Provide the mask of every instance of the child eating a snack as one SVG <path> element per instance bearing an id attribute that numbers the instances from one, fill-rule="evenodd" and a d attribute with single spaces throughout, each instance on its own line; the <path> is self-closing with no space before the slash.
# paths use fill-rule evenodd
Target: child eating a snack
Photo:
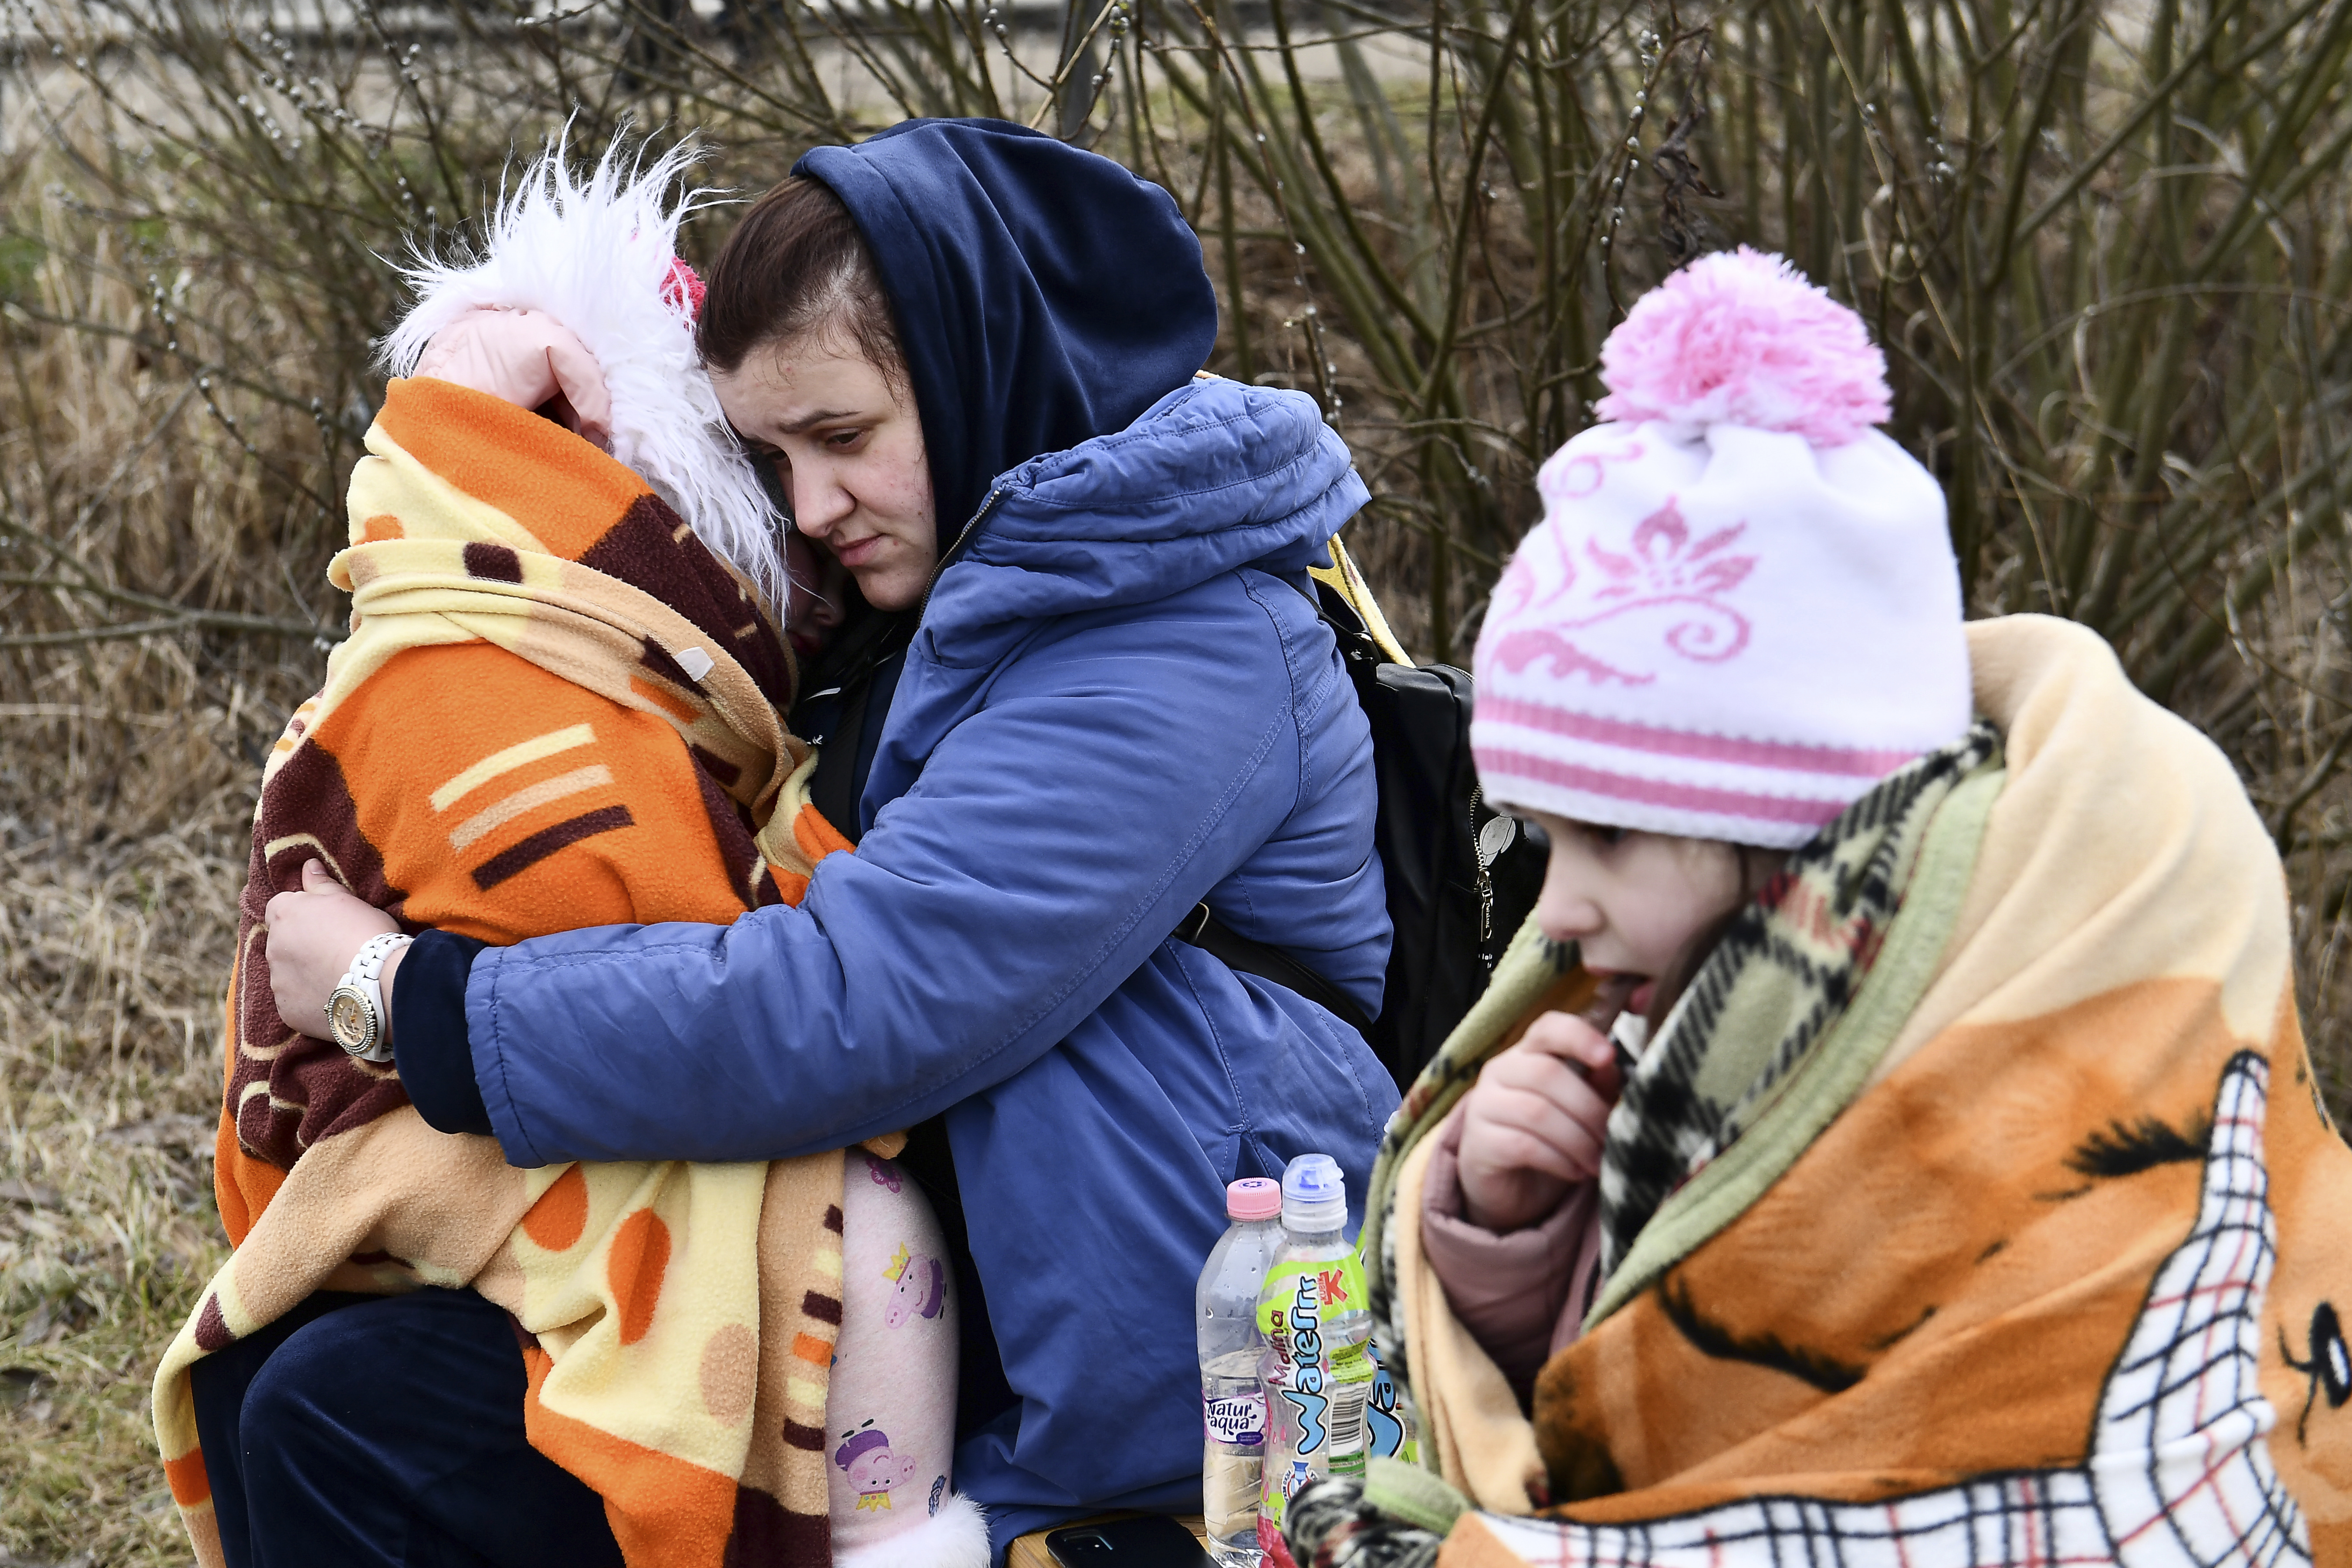
<path id="1" fill-rule="evenodd" d="M 1883 361 L 1859 319 L 1774 258 L 1744 250 L 1703 258 L 1638 302 L 1603 348 L 1601 418 L 1543 466 L 1544 519 L 1516 552 L 1480 632 L 1473 746 L 1486 797 L 1549 836 L 1550 865 L 1536 916 L 1392 1121 L 1372 1193 L 1366 1247 L 1383 1360 L 1412 1390 L 1426 1462 L 1467 1502 L 1438 1552 L 1431 1495 L 1381 1475 L 1303 1493 L 1289 1526 L 1298 1562 L 1691 1565 L 2342 1562 L 2352 1550 L 2352 1384 L 2340 1310 L 2352 1297 L 2352 1153 L 2330 1126 L 2298 1028 L 2281 868 L 2269 834 L 2216 747 L 2136 690 L 2095 634 L 2042 616 L 1967 623 L 1937 479 L 1875 426 L 1891 412 Z"/>

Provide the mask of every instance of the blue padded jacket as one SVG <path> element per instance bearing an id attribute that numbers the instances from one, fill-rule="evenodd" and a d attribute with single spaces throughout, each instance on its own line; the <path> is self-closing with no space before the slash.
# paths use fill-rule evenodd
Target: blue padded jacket
<path id="1" fill-rule="evenodd" d="M 682 925 L 585 930 L 480 953 L 466 987 L 467 1036 L 492 1126 L 516 1164 L 581 1159 L 779 1157 L 835 1147 L 942 1113 L 990 1319 L 1017 1405 L 960 1446 L 955 1483 L 990 1509 L 994 1540 L 1102 1508 L 1197 1509 L 1202 1435 L 1191 1319 L 1194 1279 L 1223 1225 L 1223 1184 L 1321 1150 L 1346 1167 L 1353 1216 L 1395 1091 L 1357 1035 L 1294 992 L 1234 972 L 1169 934 L 1201 899 L 1237 932 L 1286 949 L 1376 1014 L 1391 936 L 1371 832 L 1376 800 L 1369 731 L 1329 633 L 1301 590 L 1326 542 L 1367 498 L 1344 447 L 1307 396 L 1204 378 L 1164 395 L 1129 427 L 1024 463 L 999 477 L 963 551 L 940 577 L 920 618 L 861 800 L 857 850 L 824 860 L 801 907 L 761 909 L 727 928 Z"/>

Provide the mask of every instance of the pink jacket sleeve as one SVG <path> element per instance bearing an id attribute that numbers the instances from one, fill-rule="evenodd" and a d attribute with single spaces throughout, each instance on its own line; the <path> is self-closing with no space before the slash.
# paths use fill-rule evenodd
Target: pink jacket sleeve
<path id="1" fill-rule="evenodd" d="M 1600 1207 L 1597 1180 L 1572 1186 L 1554 1212 L 1538 1224 L 1502 1235 L 1479 1227 L 1465 1218 L 1457 1167 L 1464 1117 L 1458 1108 L 1438 1130 L 1423 1194 L 1422 1231 L 1423 1250 L 1457 1317 L 1495 1361 L 1526 1405 L 1536 1376 L 1550 1355 L 1575 1339 L 1599 1284 Z"/>

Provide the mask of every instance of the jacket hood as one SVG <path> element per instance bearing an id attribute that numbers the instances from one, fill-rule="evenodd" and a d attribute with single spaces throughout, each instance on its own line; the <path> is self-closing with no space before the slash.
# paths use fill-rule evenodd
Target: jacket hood
<path id="1" fill-rule="evenodd" d="M 1204 376 L 1161 398 L 1128 428 L 1026 461 L 1000 478 L 996 500 L 961 555 L 943 572 L 924 615 L 925 635 L 1150 603 L 1245 564 L 1285 574 L 1328 563 L 1328 540 L 1370 499 L 1342 439 L 1325 424 L 1311 396 Z M 971 651 L 951 650 L 960 664 Z"/>
<path id="2" fill-rule="evenodd" d="M 1031 458 L 1122 430 L 1203 365 L 1217 335 L 1217 307 L 1197 238 L 1167 193 L 1113 162 L 1009 122 L 991 120 L 910 120 L 851 147 L 820 147 L 803 156 L 793 172 L 823 182 L 844 202 L 866 239 L 891 305 L 923 427 L 943 549 L 981 504 L 994 477 Z"/>

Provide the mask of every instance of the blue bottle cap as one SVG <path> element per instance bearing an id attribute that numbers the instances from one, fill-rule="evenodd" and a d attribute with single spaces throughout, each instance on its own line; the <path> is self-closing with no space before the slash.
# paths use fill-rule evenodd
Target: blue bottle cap
<path id="1" fill-rule="evenodd" d="M 1286 1166 L 1283 1179 L 1283 1221 L 1286 1228 L 1305 1232 L 1319 1232 L 1344 1228 L 1347 1215 L 1347 1202 L 1341 1168 L 1333 1157 L 1319 1152 L 1295 1157 Z"/>

